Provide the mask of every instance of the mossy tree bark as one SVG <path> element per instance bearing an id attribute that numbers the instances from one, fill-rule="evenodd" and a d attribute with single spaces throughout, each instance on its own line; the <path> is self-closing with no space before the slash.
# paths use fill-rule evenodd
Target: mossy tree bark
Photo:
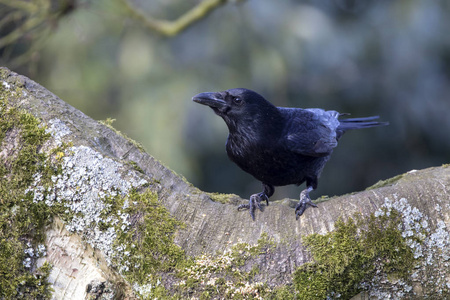
<path id="1" fill-rule="evenodd" d="M 135 143 L 110 127 L 93 120 L 61 100 L 43 87 L 29 79 L 2 68 L 0 72 L 0 100 L 5 102 L 8 108 L 14 107 L 37 118 L 51 136 L 38 150 L 54 155 L 47 162 L 62 170 L 60 174 L 51 176 L 43 197 L 39 198 L 33 187 L 39 186 L 39 180 L 35 180 L 27 191 L 35 202 L 43 201 L 52 207 L 52 200 L 63 204 L 65 211 L 52 214 L 52 224 L 47 227 L 46 254 L 33 262 L 40 266 L 45 260 L 52 264 L 53 268 L 48 280 L 53 286 L 55 299 L 70 298 L 89 295 L 112 295 L 129 298 L 156 295 L 158 288 L 166 290 L 160 295 L 202 296 L 206 298 L 222 297 L 208 286 L 234 283 L 236 289 L 221 291 L 231 297 L 278 297 L 285 296 L 302 298 L 303 273 L 297 269 L 307 263 L 317 273 L 328 274 L 333 271 L 320 264 L 320 259 L 305 246 L 305 238 L 315 234 L 325 235 L 335 230 L 339 219 L 346 220 L 359 214 L 355 237 L 362 237 L 371 228 L 369 216 L 377 217 L 396 214 L 396 225 L 402 240 L 393 243 L 405 243 L 412 254 L 412 267 L 400 275 L 397 266 L 387 269 L 382 256 L 364 262 L 376 266 L 351 287 L 352 291 L 346 297 L 363 292 L 374 298 L 382 298 L 386 296 L 420 298 L 448 295 L 450 287 L 450 272 L 448 266 L 450 255 L 449 227 L 450 223 L 450 168 L 445 166 L 410 172 L 365 191 L 333 198 L 319 203 L 317 209 L 309 209 L 297 222 L 293 210 L 296 200 L 272 201 L 263 213 L 257 212 L 256 221 L 252 221 L 248 213 L 237 211 L 236 206 L 245 201 L 234 195 L 212 195 L 201 191 L 164 166 Z M 137 194 L 154 195 L 175 220 L 169 218 L 171 224 L 163 235 L 173 235 L 173 242 L 181 248 L 186 256 L 181 264 L 176 262 L 157 268 L 150 267 L 149 273 L 134 275 L 133 269 L 142 270 L 147 262 L 133 252 L 135 245 L 146 239 L 145 219 L 150 212 L 138 212 L 129 208 L 142 200 Z M 206 277 L 201 277 L 189 287 L 176 272 L 193 275 L 194 263 L 207 260 L 218 265 L 217 257 L 225 258 L 226 253 L 233 253 L 236 264 L 225 271 L 218 266 Z M 18 147 L 15 130 L 10 128 L 5 130 L 0 149 L 1 163 L 6 164 L 6 152 Z M 158 246 L 149 253 L 166 261 L 175 251 Z M 236 257 L 251 248 L 238 248 L 247 245 L 259 245 L 256 252 L 238 261 Z M 337 297 L 337 292 L 329 285 L 323 289 L 328 296 Z M 306 287 L 310 290 L 320 289 L 309 275 L 310 281 Z M 234 273 L 241 272 L 241 282 L 231 279 Z M 172 243 L 157 236 L 156 243 Z M 337 254 L 337 260 L 347 260 L 348 256 Z M 224 277 L 223 282 L 214 276 L 214 271 Z M 120 255 L 137 258 L 128 262 Z M 120 238 L 126 232 L 132 232 L 131 237 Z M 266 245 L 261 245 L 261 235 L 267 241 Z M 337 270 L 338 275 L 352 270 Z M 109 214 L 116 215 L 117 219 L 108 219 Z M 167 225 L 166 219 L 162 219 L 161 224 Z M 263 283 L 264 287 L 258 286 L 253 283 Z M 390 251 L 402 255 L 397 249 Z M 328 236 L 331 241 L 337 237 Z M 318 245 L 311 241 L 308 245 Z M 348 263 L 348 268 L 356 267 Z"/>

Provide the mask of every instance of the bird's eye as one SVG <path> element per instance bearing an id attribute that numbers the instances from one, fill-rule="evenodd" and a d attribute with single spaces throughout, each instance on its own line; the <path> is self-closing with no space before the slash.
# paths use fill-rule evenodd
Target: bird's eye
<path id="1" fill-rule="evenodd" d="M 235 97 L 233 101 L 234 101 L 234 103 L 239 105 L 242 104 L 242 99 L 239 97 Z"/>

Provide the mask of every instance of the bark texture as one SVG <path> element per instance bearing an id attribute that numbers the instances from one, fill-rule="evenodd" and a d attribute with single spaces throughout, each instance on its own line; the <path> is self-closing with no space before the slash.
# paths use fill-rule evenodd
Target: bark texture
<path id="1" fill-rule="evenodd" d="M 63 162 L 63 170 L 79 165 L 88 168 L 102 170 L 95 173 L 96 180 L 101 180 L 101 176 L 108 176 L 112 183 L 102 182 L 103 186 L 110 184 L 121 194 L 126 194 L 134 187 L 141 192 L 148 189 L 155 193 L 167 211 L 185 226 L 176 231 L 174 243 L 181 247 L 188 256 L 196 258 L 203 254 L 218 256 L 240 243 L 255 245 L 264 233 L 273 243 L 270 251 L 264 251 L 247 259 L 241 269 L 251 270 L 256 265 L 260 270 L 252 277 L 252 281 L 264 282 L 272 288 L 291 284 L 294 273 L 299 266 L 311 261 L 312 255 L 302 243 L 303 238 L 315 233 L 324 234 L 334 231 L 337 220 L 341 217 L 345 220 L 359 212 L 363 217 L 380 213 L 384 210 L 396 210 L 401 216 L 403 237 L 419 236 L 418 241 L 409 242 L 417 261 L 407 282 L 382 274 L 376 274 L 367 283 L 364 294 L 371 298 L 413 298 L 447 296 L 450 288 L 450 242 L 449 238 L 450 214 L 450 167 L 444 166 L 409 172 L 368 190 L 329 199 L 319 203 L 316 209 L 310 209 L 296 222 L 293 208 L 297 200 L 286 199 L 271 202 L 263 213 L 257 212 L 256 221 L 252 221 L 248 212 L 238 212 L 236 206 L 245 201 L 234 195 L 212 195 L 201 191 L 170 170 L 132 141 L 109 127 L 94 120 L 72 107 L 38 84 L 5 68 L 0 68 L 0 95 L 9 107 L 15 107 L 27 112 L 39 119 L 51 135 L 50 140 L 40 151 L 47 151 L 62 143 L 70 144 L 74 159 Z M 87 222 L 83 217 L 64 221 L 55 217 L 52 225 L 47 228 L 47 255 L 37 261 L 38 266 L 48 260 L 53 266 L 49 280 L 54 290 L 53 297 L 57 299 L 80 299 L 100 290 L 103 296 L 132 298 L 139 294 L 139 288 L 132 288 L 129 281 L 110 260 L 114 257 L 98 238 L 99 233 L 89 232 L 91 227 L 78 227 Z M 13 131 L 8 131 L 1 145 L 0 159 L 5 160 L 7 150 L 16 147 Z M 68 177 L 54 178 L 55 184 L 72 186 L 72 190 L 83 189 L 83 177 L 73 184 Z M 162 272 L 166 289 L 170 290 L 176 280 Z M 103 285 L 100 289 L 97 284 L 106 282 L 120 283 L 121 291 Z M 95 207 L 96 193 L 85 207 Z M 74 199 L 78 192 L 73 192 L 67 198 Z M 244 297 L 257 297 L 257 294 L 248 295 L 243 292 Z M 72 208 L 81 214 L 83 208 Z M 134 227 L 133 222 L 129 220 L 128 227 Z M 108 168 L 116 168 L 109 173 Z"/>

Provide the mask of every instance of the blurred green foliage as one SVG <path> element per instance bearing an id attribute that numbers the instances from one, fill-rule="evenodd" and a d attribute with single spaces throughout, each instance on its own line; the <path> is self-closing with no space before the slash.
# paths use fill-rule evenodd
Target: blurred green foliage
<path id="1" fill-rule="evenodd" d="M 174 37 L 166 38 L 149 29 L 125 12 L 123 0 L 70 1 L 70 9 L 57 5 L 61 0 L 39 0 L 50 2 L 54 12 L 61 8 L 59 13 L 24 35 L 16 43 L 0 48 L 0 63 L 39 82 L 61 98 L 95 119 L 117 118 L 114 126 L 144 145 L 147 151 L 184 176 L 195 185 L 209 192 L 233 192 L 245 197 L 260 190 L 259 183 L 229 161 L 224 148 L 227 131 L 225 124 L 207 108 L 193 103 L 190 98 L 197 93 L 239 87 L 254 89 L 278 106 L 318 107 L 350 113 L 354 116 L 382 115 L 381 120 L 390 122 L 391 126 L 346 133 L 325 169 L 313 198 L 325 194 L 333 195 L 360 190 L 378 181 L 411 170 L 448 163 L 450 159 L 449 119 L 450 103 L 450 3 L 446 1 L 405 0 L 401 1 L 336 0 L 332 1 L 276 1 L 264 0 L 230 1 Z M 143 13 L 156 18 L 174 20 L 200 1 L 178 1 L 127 0 Z M 15 19 L 10 15 L 18 11 L 2 0 L 0 4 L 0 38 L 22 25 L 32 13 Z M 297 198 L 300 189 L 293 187 L 278 189 L 274 199 L 286 196 Z M 31 49 L 29 60 L 14 60 Z M 41 40 L 40 47 L 32 47 Z"/>

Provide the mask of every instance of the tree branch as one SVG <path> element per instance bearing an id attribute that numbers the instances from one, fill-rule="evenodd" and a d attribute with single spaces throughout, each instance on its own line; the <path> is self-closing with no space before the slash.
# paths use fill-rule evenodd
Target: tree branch
<path id="1" fill-rule="evenodd" d="M 310 209 L 296 222 L 293 207 L 297 201 L 287 199 L 273 202 L 252 221 L 248 213 L 237 211 L 236 206 L 245 201 L 234 195 L 214 195 L 202 192 L 175 174 L 118 132 L 89 118 L 28 78 L 16 74 L 0 67 L 0 206 L 2 219 L 18 216 L 20 220 L 28 220 L 43 212 L 53 212 L 55 222 L 47 230 L 45 244 L 53 246 L 37 263 L 49 262 L 54 266 L 48 281 L 52 283 L 55 295 L 64 295 L 68 289 L 82 298 L 86 290 L 92 290 L 93 281 L 108 282 L 122 290 L 115 294 L 131 296 L 137 292 L 152 298 L 161 298 L 162 292 L 185 298 L 257 297 L 263 294 L 268 298 L 305 297 L 304 291 L 321 299 L 339 292 L 338 288 L 348 288 L 343 294 L 352 296 L 362 290 L 370 297 L 424 299 L 449 295 L 450 261 L 450 165 L 406 173 L 376 185 L 373 189 L 333 198 L 318 204 L 318 208 Z M 33 233 L 39 232 L 37 228 L 21 236 L 16 232 L 10 239 L 1 237 L 10 233 L 0 231 L 0 242 L 16 241 L 13 245 L 20 254 L 28 249 L 26 242 Z M 15 120 L 8 112 L 25 112 Z M 358 278 L 351 286 L 343 278 Z M 65 242 L 67 236 L 75 237 L 72 244 Z M 46 224 L 32 220 L 27 225 Z M 38 136 L 48 139 L 38 144 Z M 90 283 L 86 282 L 86 274 L 91 274 Z M 37 132 L 29 132 L 32 124 Z M 87 249 L 84 253 L 75 249 Z M 71 253 L 69 264 L 67 252 Z"/>
<path id="2" fill-rule="evenodd" d="M 174 36 L 201 19 L 205 17 L 218 7 L 225 4 L 228 0 L 204 0 L 175 20 L 173 21 L 164 20 L 150 17 L 134 7 L 128 0 L 122 0 L 128 10 L 128 13 L 134 18 L 140 21 L 146 27 L 160 34 L 167 36 Z"/>
<path id="3" fill-rule="evenodd" d="M 39 4 L 37 4 L 31 1 L 12 0 L 0 0 L 0 4 L 3 4 L 12 8 L 14 8 L 19 10 L 26 11 L 29 13 L 33 13 L 39 10 Z"/>

